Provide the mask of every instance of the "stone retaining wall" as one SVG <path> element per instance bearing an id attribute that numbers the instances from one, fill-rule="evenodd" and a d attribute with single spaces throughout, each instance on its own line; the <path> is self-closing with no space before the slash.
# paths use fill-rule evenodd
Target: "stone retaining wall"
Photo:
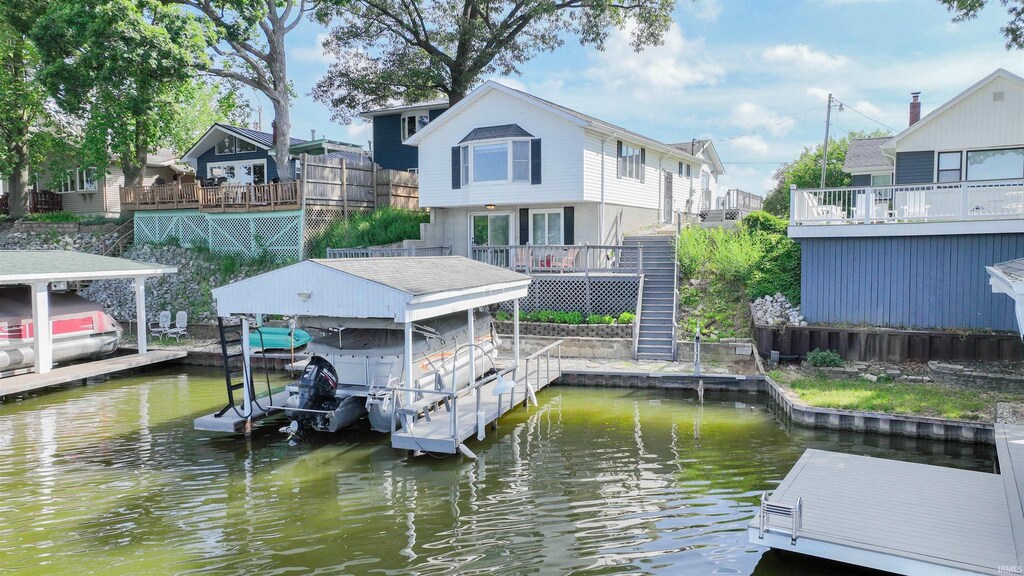
<path id="1" fill-rule="evenodd" d="M 111 232 L 119 226 L 115 223 L 91 224 L 81 224 L 77 222 L 39 222 L 24 220 L 19 220 L 12 225 L 9 232 L 14 233 L 39 234 L 46 234 L 55 231 L 59 234 L 93 233 L 98 234 L 105 234 Z"/>
<path id="2" fill-rule="evenodd" d="M 1024 375 L 1000 373 L 990 373 L 972 369 L 963 365 L 947 364 L 933 361 L 928 363 L 928 372 L 931 378 L 937 382 L 965 387 L 1006 392 L 1024 392 Z"/>
<path id="3" fill-rule="evenodd" d="M 536 352 L 546 346 L 559 340 L 563 342 L 561 346 L 562 357 L 581 358 L 616 359 L 633 359 L 633 338 L 602 338 L 554 337 L 526 335 L 521 334 L 520 339 L 521 355 L 525 357 Z M 513 338 L 511 334 L 499 334 L 502 341 L 501 352 L 512 355 Z"/>
<path id="4" fill-rule="evenodd" d="M 633 339 L 633 325 L 629 324 L 620 325 L 616 324 L 583 324 L 579 325 L 533 322 L 520 322 L 520 335 L 538 336 L 554 338 L 614 338 Z M 514 326 L 513 321 L 494 321 L 495 330 L 500 334 L 512 334 Z"/>

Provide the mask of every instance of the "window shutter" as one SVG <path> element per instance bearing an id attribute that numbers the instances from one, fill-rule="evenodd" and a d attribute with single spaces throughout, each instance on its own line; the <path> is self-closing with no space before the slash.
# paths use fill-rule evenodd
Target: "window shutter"
<path id="1" fill-rule="evenodd" d="M 645 180 L 645 169 L 646 165 L 645 148 L 640 148 L 640 154 L 639 179 L 642 184 Z"/>
<path id="2" fill-rule="evenodd" d="M 568 206 L 563 208 L 563 239 L 565 244 L 570 245 L 574 245 L 574 207 Z"/>
<path id="3" fill-rule="evenodd" d="M 524 245 L 528 244 L 529 238 L 529 221 L 530 217 L 528 208 L 521 208 L 519 211 L 519 244 Z"/>
<path id="4" fill-rule="evenodd" d="M 531 139 L 531 185 L 542 184 L 542 179 L 541 172 L 542 168 L 541 145 L 541 139 Z"/>
<path id="5" fill-rule="evenodd" d="M 461 165 L 460 146 L 455 146 L 451 148 L 451 179 L 452 189 L 460 189 L 461 185 Z"/>
<path id="6" fill-rule="evenodd" d="M 623 144 L 621 140 L 618 140 L 617 143 L 616 155 L 617 177 L 622 179 L 624 170 L 624 164 L 622 160 L 622 152 Z"/>

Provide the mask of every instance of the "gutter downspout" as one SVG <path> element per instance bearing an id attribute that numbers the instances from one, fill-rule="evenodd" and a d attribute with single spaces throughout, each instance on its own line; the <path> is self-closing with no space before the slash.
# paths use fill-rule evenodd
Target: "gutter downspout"
<path id="1" fill-rule="evenodd" d="M 606 242 L 605 234 L 605 207 L 606 187 L 605 183 L 606 179 L 605 170 L 605 144 L 610 140 L 616 137 L 616 133 L 614 131 L 601 142 L 600 185 L 600 202 L 599 206 L 600 236 L 600 243 L 603 244 Z"/>

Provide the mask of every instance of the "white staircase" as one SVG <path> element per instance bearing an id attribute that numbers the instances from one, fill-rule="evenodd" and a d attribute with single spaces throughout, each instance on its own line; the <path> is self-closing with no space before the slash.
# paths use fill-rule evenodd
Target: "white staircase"
<path id="1" fill-rule="evenodd" d="M 678 293 L 677 280 L 678 272 L 675 254 L 675 235 L 648 235 L 646 236 L 627 236 L 623 243 L 630 246 L 642 245 L 642 271 L 644 275 L 639 322 L 639 333 L 636 354 L 637 359 L 651 359 L 674 360 L 676 333 L 676 314 Z"/>

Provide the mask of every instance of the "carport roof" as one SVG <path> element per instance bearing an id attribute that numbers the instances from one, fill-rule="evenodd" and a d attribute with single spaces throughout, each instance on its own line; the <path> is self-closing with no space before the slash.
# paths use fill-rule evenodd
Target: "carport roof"
<path id="1" fill-rule="evenodd" d="M 176 272 L 178 268 L 152 263 L 146 263 L 120 258 L 70 251 L 40 250 L 0 250 L 0 285 L 9 284 L 28 284 L 36 282 L 71 281 L 118 278 L 128 278 L 163 275 Z"/>

